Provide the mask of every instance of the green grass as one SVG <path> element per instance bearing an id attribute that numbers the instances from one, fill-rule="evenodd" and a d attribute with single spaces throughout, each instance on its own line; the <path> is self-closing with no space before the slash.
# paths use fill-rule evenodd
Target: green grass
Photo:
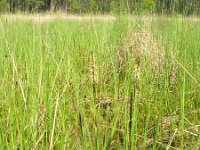
<path id="1" fill-rule="evenodd" d="M 83 20 L 76 19 L 68 20 L 58 19 L 42 22 L 23 20 L 0 19 L 0 99 L 0 149 L 115 149 L 200 149 L 200 139 L 199 135 L 200 127 L 200 28 L 200 21 L 187 18 L 164 18 L 158 17 L 146 19 L 139 18 L 129 19 L 121 17 L 114 20 L 87 19 Z M 154 73 L 148 59 L 142 62 L 141 67 L 139 81 L 135 77 L 134 67 L 137 63 L 134 53 L 127 53 L 123 70 L 119 67 L 118 50 L 126 51 L 126 40 L 132 33 L 141 31 L 148 21 L 150 29 L 157 40 L 164 48 L 166 52 L 166 63 L 162 72 L 158 76 Z M 176 72 L 176 77 L 174 85 L 170 86 L 171 53 L 173 53 Z"/>

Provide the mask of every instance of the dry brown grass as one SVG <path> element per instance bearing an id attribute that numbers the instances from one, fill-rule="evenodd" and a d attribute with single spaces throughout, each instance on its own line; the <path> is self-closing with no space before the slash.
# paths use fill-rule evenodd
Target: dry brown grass
<path id="1" fill-rule="evenodd" d="M 54 12 L 56 13 L 37 13 L 31 14 L 27 13 L 9 14 L 4 14 L 0 16 L 8 20 L 21 20 L 30 21 L 41 22 L 41 23 L 55 20 L 55 19 L 74 20 L 88 20 L 95 19 L 100 20 L 111 21 L 116 20 L 116 17 L 112 15 L 87 15 L 89 14 L 83 15 L 77 15 L 64 13 L 58 12 Z M 135 20 L 136 19 L 140 19 L 144 21 L 145 22 L 149 22 L 153 20 L 160 19 L 162 18 L 164 20 L 173 20 L 175 18 L 171 17 L 163 15 L 162 17 L 155 15 L 149 15 L 145 14 L 145 15 L 134 16 L 130 16 L 127 18 Z M 200 22 L 200 20 L 198 17 L 192 16 L 186 18 L 181 16 L 177 18 L 176 17 L 175 19 L 179 21 L 186 19 L 192 22 Z"/>
<path id="2" fill-rule="evenodd" d="M 124 40 L 124 41 L 121 47 L 119 48 L 118 53 L 118 58 L 120 71 L 124 69 L 128 61 L 128 55 L 135 58 L 135 65 L 133 66 L 134 74 L 135 81 L 139 82 L 140 80 L 141 67 L 145 68 L 145 64 L 150 63 L 151 65 L 153 76 L 155 78 L 160 78 L 162 74 L 165 74 L 164 70 L 167 65 L 171 66 L 170 67 L 168 71 L 169 71 L 170 77 L 170 85 L 174 85 L 176 82 L 176 75 L 177 69 L 175 61 L 175 55 L 172 50 L 169 57 L 169 64 L 166 63 L 168 63 L 166 51 L 163 44 L 158 41 L 155 36 L 152 32 L 150 28 L 150 25 L 146 24 L 145 24 L 141 31 L 132 33 L 129 37 L 128 39 Z"/>
<path id="3" fill-rule="evenodd" d="M 165 51 L 163 47 L 161 45 L 154 37 L 153 33 L 152 33 L 148 31 L 143 31 L 139 32 L 133 33 L 127 43 L 128 43 L 128 48 L 127 48 L 131 54 L 135 57 L 137 65 L 140 66 L 144 61 L 149 60 L 151 63 L 153 70 L 156 74 L 156 72 L 163 69 L 165 61 Z"/>
<path id="4" fill-rule="evenodd" d="M 77 15 L 63 14 L 57 13 L 59 14 L 54 13 L 56 14 L 25 14 L 6 14 L 2 15 L 2 19 L 3 18 L 9 21 L 21 20 L 26 21 L 30 21 L 42 23 L 57 20 L 55 19 L 68 20 L 81 20 L 79 21 L 86 20 L 97 20 L 108 21 L 112 21 L 116 19 L 114 16 L 105 15 L 103 16 L 94 16 L 90 15 L 84 16 Z"/>

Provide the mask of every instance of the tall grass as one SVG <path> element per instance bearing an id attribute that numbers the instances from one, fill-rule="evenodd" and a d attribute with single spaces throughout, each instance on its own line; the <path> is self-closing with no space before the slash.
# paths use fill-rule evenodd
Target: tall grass
<path id="1" fill-rule="evenodd" d="M 200 29 L 199 25 L 200 21 L 187 18 L 137 18 L 131 19 L 120 17 L 115 20 L 87 19 L 83 20 L 77 19 L 57 19 L 39 22 L 28 20 L 18 20 L 0 19 L 0 78 L 1 82 L 0 89 L 0 149 L 6 149 L 166 149 L 200 149 L 200 140 L 199 136 L 200 124 L 199 112 L 200 98 L 200 42 Z M 151 58 L 161 57 L 158 53 L 142 56 L 139 51 L 154 49 L 158 45 L 157 49 L 164 50 L 165 56 L 163 64 L 156 68 Z M 142 34 L 142 38 L 134 39 Z M 148 40 L 153 38 L 155 41 Z"/>

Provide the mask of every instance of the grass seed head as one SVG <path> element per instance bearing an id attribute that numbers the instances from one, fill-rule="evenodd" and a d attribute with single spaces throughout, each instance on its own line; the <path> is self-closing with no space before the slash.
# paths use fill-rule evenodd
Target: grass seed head
<path id="1" fill-rule="evenodd" d="M 96 57 L 93 55 L 90 59 L 89 70 L 89 74 L 90 82 L 95 85 L 96 84 L 99 82 L 98 65 L 97 67 L 96 61 Z"/>

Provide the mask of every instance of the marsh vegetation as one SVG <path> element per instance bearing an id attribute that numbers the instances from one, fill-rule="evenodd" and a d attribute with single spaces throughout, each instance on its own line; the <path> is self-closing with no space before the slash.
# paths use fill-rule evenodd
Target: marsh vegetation
<path id="1" fill-rule="evenodd" d="M 0 117 L 0 149 L 7 149 L 104 149 L 200 149 L 200 143 L 200 41 L 200 18 L 143 16 L 130 17 L 126 16 L 118 17 L 67 17 L 39 17 L 31 16 L 21 17 L 8 15 L 0 18 Z"/>

